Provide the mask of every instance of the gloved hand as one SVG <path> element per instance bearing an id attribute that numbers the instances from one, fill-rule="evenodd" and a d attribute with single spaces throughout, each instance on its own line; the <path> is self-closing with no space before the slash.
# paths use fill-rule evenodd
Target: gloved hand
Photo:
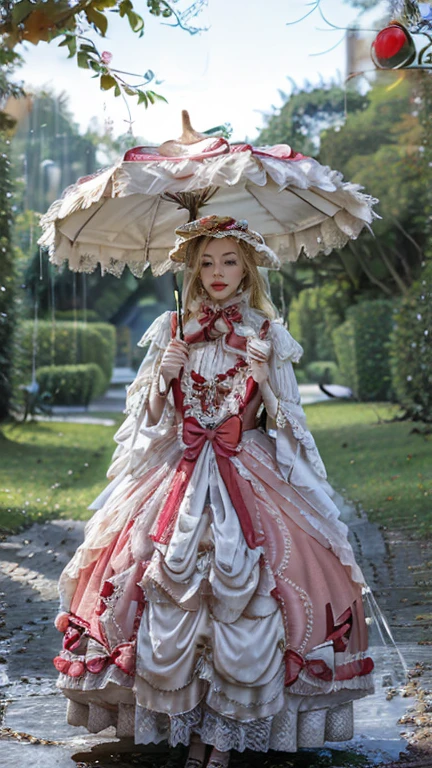
<path id="1" fill-rule="evenodd" d="M 268 360 L 270 359 L 271 351 L 271 346 L 270 342 L 256 338 L 250 338 L 247 343 L 247 353 L 253 379 L 259 384 L 265 382 L 269 377 L 269 373 Z"/>
<path id="2" fill-rule="evenodd" d="M 180 371 L 185 365 L 187 361 L 189 353 L 189 347 L 187 343 L 178 339 L 171 340 L 166 349 L 162 358 L 158 376 L 162 377 L 166 389 L 168 389 L 171 381 L 179 376 Z"/>

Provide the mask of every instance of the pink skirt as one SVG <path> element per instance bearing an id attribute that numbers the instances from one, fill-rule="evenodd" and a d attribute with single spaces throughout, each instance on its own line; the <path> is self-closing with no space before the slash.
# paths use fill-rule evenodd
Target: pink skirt
<path id="1" fill-rule="evenodd" d="M 230 459 L 235 476 L 235 493 L 223 481 L 209 441 L 196 461 L 168 542 L 154 541 L 160 517 L 173 486 L 182 453 L 175 429 L 141 474 L 139 469 L 119 482 L 103 506 L 87 524 L 85 540 L 61 576 L 60 593 L 70 615 L 61 653 L 54 661 L 60 674 L 58 684 L 69 699 L 68 721 L 96 732 L 114 724 L 118 736 L 133 736 L 136 743 L 189 743 L 192 732 L 219 749 L 296 751 L 300 747 L 320 747 L 326 742 L 353 738 L 352 700 L 373 692 L 372 661 L 367 652 L 367 628 L 363 611 L 362 586 L 344 554 L 344 538 L 332 519 L 325 519 L 306 498 L 285 481 L 276 465 L 274 440 L 257 429 L 244 432 L 239 452 Z M 238 492 L 247 508 L 258 546 L 248 546 L 232 500 Z"/>

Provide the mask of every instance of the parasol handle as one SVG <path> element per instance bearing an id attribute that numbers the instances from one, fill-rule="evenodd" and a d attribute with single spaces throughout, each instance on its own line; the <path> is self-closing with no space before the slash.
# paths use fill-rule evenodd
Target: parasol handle
<path id="1" fill-rule="evenodd" d="M 178 286 L 175 274 L 173 275 L 174 291 L 174 295 L 176 304 L 177 320 L 177 326 L 179 338 L 184 341 L 183 323 L 181 295 Z"/>

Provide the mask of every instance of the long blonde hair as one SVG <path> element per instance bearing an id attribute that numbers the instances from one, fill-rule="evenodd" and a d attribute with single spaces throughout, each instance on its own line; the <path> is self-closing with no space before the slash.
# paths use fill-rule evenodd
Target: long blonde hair
<path id="1" fill-rule="evenodd" d="M 233 238 L 238 245 L 239 254 L 246 273 L 243 279 L 244 290 L 250 290 L 250 307 L 260 311 L 268 318 L 272 320 L 278 318 L 278 313 L 267 292 L 264 281 L 255 262 L 255 251 L 249 243 L 237 238 Z M 202 285 L 200 285 L 201 257 L 212 237 L 202 236 L 193 239 L 188 246 L 186 258 L 186 269 L 188 273 L 183 298 L 186 322 L 194 313 L 192 306 L 202 298 Z"/>

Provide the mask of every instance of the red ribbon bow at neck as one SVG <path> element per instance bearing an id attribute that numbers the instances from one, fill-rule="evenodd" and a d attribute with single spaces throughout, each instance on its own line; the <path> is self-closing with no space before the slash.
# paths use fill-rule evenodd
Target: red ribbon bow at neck
<path id="1" fill-rule="evenodd" d="M 238 349 L 246 350 L 246 338 L 239 336 L 235 333 L 233 323 L 239 323 L 243 320 L 242 315 L 237 304 L 215 310 L 208 306 L 202 304 L 200 310 L 201 314 L 198 321 L 202 327 L 200 330 L 185 336 L 185 341 L 190 344 L 213 340 L 221 335 L 227 334 L 226 342 L 229 346 Z M 218 320 L 222 320 L 227 328 L 227 331 L 221 331 L 214 326 Z"/>

